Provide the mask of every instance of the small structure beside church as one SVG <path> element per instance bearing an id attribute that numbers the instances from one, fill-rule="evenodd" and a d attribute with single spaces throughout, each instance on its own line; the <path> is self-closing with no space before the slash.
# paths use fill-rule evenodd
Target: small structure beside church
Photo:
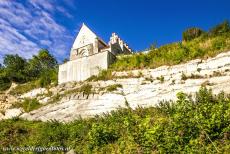
<path id="1" fill-rule="evenodd" d="M 133 52 L 132 51 L 124 41 L 122 41 L 114 32 L 112 35 L 108 44 L 106 43 L 93 32 L 84 24 L 83 24 L 75 40 L 70 53 L 70 61 L 67 62 L 59 66 L 58 80 L 59 84 L 71 81 L 81 81 L 85 80 L 91 76 L 93 75 L 97 75 L 98 74 L 100 69 L 108 69 L 109 65 L 113 63 L 116 59 L 116 55 L 121 54 L 130 54 Z"/>

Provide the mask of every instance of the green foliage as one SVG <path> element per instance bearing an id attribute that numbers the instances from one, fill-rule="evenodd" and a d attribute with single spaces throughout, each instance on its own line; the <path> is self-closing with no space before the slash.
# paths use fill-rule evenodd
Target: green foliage
<path id="1" fill-rule="evenodd" d="M 34 78 L 39 80 L 39 83 L 40 87 L 45 87 L 49 85 L 53 82 L 53 83 L 57 84 L 57 62 L 55 58 L 50 54 L 48 50 L 43 49 L 39 51 L 38 55 L 34 56 L 33 57 L 33 58 L 29 60 L 28 65 L 28 71 L 30 74 L 30 76 Z"/>
<path id="2" fill-rule="evenodd" d="M 42 49 L 41 49 L 38 54 L 39 55 L 34 55 L 32 59 L 29 60 L 28 65 L 28 71 L 30 74 L 30 76 L 35 77 L 42 76 L 40 75 L 44 74 L 44 72 L 58 68 L 57 67 L 57 62 L 55 58 L 50 54 L 48 50 Z"/>
<path id="3" fill-rule="evenodd" d="M 145 54 L 141 53 L 136 53 L 132 55 L 123 55 L 119 56 L 114 64 L 110 68 L 114 71 L 120 71 L 137 69 L 150 68 L 155 68 L 164 65 L 173 65 L 185 62 L 197 58 L 204 58 L 211 57 L 215 56 L 220 53 L 226 51 L 230 49 L 230 32 L 227 27 L 230 25 L 225 22 L 224 23 L 212 29 L 216 30 L 210 30 L 209 35 L 205 33 L 199 29 L 195 28 L 187 30 L 184 34 L 186 37 L 186 41 L 173 43 L 164 45 L 158 48 L 150 48 L 150 52 Z"/>
<path id="4" fill-rule="evenodd" d="M 215 38 L 217 39 L 213 39 L 212 42 L 212 48 L 215 50 L 222 50 L 226 47 L 227 43 L 225 39 L 223 38 Z"/>
<path id="5" fill-rule="evenodd" d="M 182 72 L 181 79 L 182 80 L 187 80 L 189 78 L 183 73 L 185 72 Z"/>
<path id="6" fill-rule="evenodd" d="M 81 89 L 80 87 L 79 92 L 83 92 L 84 95 L 88 95 L 92 93 L 92 85 L 88 84 L 84 84 L 85 85 L 81 86 Z"/>
<path id="7" fill-rule="evenodd" d="M 19 108 L 22 107 L 23 108 L 25 112 L 29 112 L 33 110 L 38 109 L 40 106 L 41 108 L 41 105 L 38 101 L 37 99 L 30 99 L 26 98 L 23 102 L 17 102 L 12 106 L 15 107 Z"/>
<path id="8" fill-rule="evenodd" d="M 191 28 L 187 29 L 187 30 L 183 32 L 183 40 L 186 41 L 190 41 L 201 36 L 204 32 L 204 31 L 198 28 Z"/>
<path id="9" fill-rule="evenodd" d="M 16 54 L 17 55 L 5 55 L 4 59 L 4 63 L 6 75 L 9 80 L 15 82 L 25 82 L 27 80 L 27 76 L 25 70 L 27 64 L 26 60 Z"/>
<path id="10" fill-rule="evenodd" d="M 68 123 L 60 123 L 56 121 L 47 122 L 33 121 L 26 121 L 18 119 L 10 120 L 4 120 L 0 122 L 0 151 L 2 147 L 17 146 L 60 146 L 73 148 L 78 153 L 166 153 L 229 153 L 230 149 L 230 97 L 222 93 L 216 95 L 212 95 L 212 91 L 204 87 L 198 91 L 194 100 L 182 92 L 177 94 L 177 101 L 173 102 L 161 102 L 157 107 L 145 108 L 140 107 L 133 110 L 130 107 L 117 110 L 99 117 L 85 119 L 81 119 Z"/>
<path id="11" fill-rule="evenodd" d="M 87 79 L 87 81 L 92 81 L 105 80 L 103 81 L 108 80 L 109 80 L 113 78 L 112 72 L 113 71 L 109 69 L 107 70 L 100 70 L 98 75 L 96 75 L 98 76 L 94 75 Z"/>
<path id="12" fill-rule="evenodd" d="M 119 137 L 115 130 L 113 128 L 106 126 L 108 127 L 101 125 L 97 124 L 93 124 L 91 129 L 88 134 L 89 138 L 89 142 L 90 144 L 89 146 L 92 150 L 95 147 L 106 145 L 106 144 L 115 142 Z"/>
<path id="13" fill-rule="evenodd" d="M 118 87 L 119 88 L 122 88 L 122 85 L 120 84 L 113 84 L 115 85 L 111 85 L 107 87 L 106 86 L 106 90 L 109 92 L 116 91 Z"/>
<path id="14" fill-rule="evenodd" d="M 24 83 L 28 83 L 29 87 L 26 89 L 30 89 L 32 88 L 28 82 L 33 82 L 37 80 L 39 84 L 32 87 L 41 87 L 45 87 L 53 83 L 56 85 L 58 80 L 57 77 L 57 61 L 47 50 L 41 49 L 36 57 L 34 54 L 33 58 L 28 60 L 28 61 L 24 59 L 18 55 L 5 55 L 4 60 L 4 66 L 0 65 L 0 90 L 5 90 L 9 88 L 11 84 L 11 82 L 14 82 L 22 84 Z M 24 85 L 18 87 L 18 89 L 22 88 L 23 86 Z"/>
<path id="15" fill-rule="evenodd" d="M 0 91 L 3 91 L 8 89 L 8 87 L 9 89 L 11 85 L 11 81 L 4 75 L 0 73 Z"/>
<path id="16" fill-rule="evenodd" d="M 230 32 L 230 26 L 228 21 L 227 20 L 217 25 L 211 29 L 210 29 L 209 33 L 210 35 L 214 35 L 214 36 L 226 34 Z"/>
<path id="17" fill-rule="evenodd" d="M 197 68 L 197 70 L 199 73 L 202 69 L 201 68 Z"/>
<path id="18" fill-rule="evenodd" d="M 158 80 L 162 83 L 164 82 L 164 78 L 161 74 L 161 76 L 156 78 Z"/>
<path id="19" fill-rule="evenodd" d="M 37 82 L 39 81 L 33 81 L 23 84 L 21 84 L 17 86 L 13 89 L 10 91 L 10 94 L 14 95 L 18 95 L 28 92 L 33 89 L 40 87 L 39 83 Z"/>
<path id="20" fill-rule="evenodd" d="M 54 85 L 57 85 L 58 83 L 57 70 L 53 69 L 49 69 L 45 71 L 44 71 L 41 75 L 39 79 L 39 83 L 40 87 L 46 87 L 52 83 L 54 83 Z"/>

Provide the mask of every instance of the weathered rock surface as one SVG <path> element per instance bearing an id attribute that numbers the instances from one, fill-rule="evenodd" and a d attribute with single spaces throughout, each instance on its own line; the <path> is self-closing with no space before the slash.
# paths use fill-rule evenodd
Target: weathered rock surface
<path id="1" fill-rule="evenodd" d="M 48 93 L 47 89 L 45 88 L 37 88 L 39 89 L 35 89 L 31 91 L 20 96 L 20 98 L 34 98 L 38 96 L 39 95 L 43 95 Z"/>
<path id="2" fill-rule="evenodd" d="M 105 113 L 115 109 L 119 107 L 125 107 L 125 99 L 122 95 L 114 94 L 108 94 L 100 95 L 94 94 L 96 95 L 91 95 L 86 98 L 85 96 L 85 98 L 80 95 L 72 95 L 69 99 L 63 100 L 59 102 L 54 104 L 50 104 L 39 109 L 31 112 L 29 113 L 25 113 L 20 117 L 30 120 L 39 120 L 43 121 L 52 120 L 64 121 L 66 122 L 71 121 L 81 116 L 82 118 L 93 116 L 99 114 Z"/>
<path id="3" fill-rule="evenodd" d="M 155 105 L 164 100 L 175 100 L 177 93 L 182 91 L 189 94 L 194 95 L 199 89 L 202 84 L 212 89 L 215 94 L 223 91 L 230 94 L 230 52 L 226 52 L 218 55 L 217 57 L 204 60 L 197 59 L 187 63 L 173 66 L 163 66 L 156 69 L 135 70 L 124 72 L 115 72 L 115 75 L 123 77 L 131 74 L 135 75 L 142 74 L 142 77 L 136 78 L 125 78 L 106 81 L 91 82 L 90 84 L 95 88 L 104 87 L 115 84 L 121 84 L 123 88 L 120 88 L 116 91 L 108 93 L 100 92 L 97 94 L 84 95 L 83 93 L 76 93 L 67 95 L 55 104 L 49 104 L 29 113 L 25 113 L 19 117 L 31 120 L 40 120 L 44 121 L 51 120 L 65 121 L 66 122 L 74 120 L 80 116 L 84 118 L 106 113 L 121 107 L 126 107 L 126 101 L 129 103 L 130 107 L 135 108 L 138 106 L 146 107 Z M 65 94 L 65 89 L 73 89 L 78 86 L 81 86 L 77 83 L 68 83 L 64 85 L 60 85 L 52 90 L 55 94 Z"/>
<path id="4" fill-rule="evenodd" d="M 17 117 L 24 111 L 21 109 L 13 108 L 15 109 L 7 109 L 5 112 L 5 114 L 4 119 L 8 119 L 12 118 Z"/>
<path id="5" fill-rule="evenodd" d="M 5 110 L 11 107 L 13 103 L 17 101 L 17 98 L 16 97 L 9 94 L 2 93 L 4 94 L 0 94 L 0 110 Z"/>

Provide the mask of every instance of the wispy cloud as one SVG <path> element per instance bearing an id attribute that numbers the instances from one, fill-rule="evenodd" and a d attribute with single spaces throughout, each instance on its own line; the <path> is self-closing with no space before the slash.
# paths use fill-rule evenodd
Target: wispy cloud
<path id="1" fill-rule="evenodd" d="M 61 59 L 67 55 L 69 51 L 70 44 L 72 39 L 68 30 L 64 26 L 60 24 L 55 21 L 54 14 L 58 12 L 64 14 L 64 12 L 67 17 L 71 17 L 67 10 L 61 6 L 58 6 L 53 2 L 45 0 L 30 0 L 24 3 L 23 4 L 15 1 L 1 0 L 0 3 L 0 63 L 5 54 L 18 54 L 23 57 L 28 58 L 37 53 L 40 48 L 48 48 L 57 58 Z"/>

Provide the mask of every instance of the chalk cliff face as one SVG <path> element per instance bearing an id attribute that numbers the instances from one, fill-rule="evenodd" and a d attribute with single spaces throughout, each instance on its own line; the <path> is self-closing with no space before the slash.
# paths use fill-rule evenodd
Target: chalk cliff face
<path id="1" fill-rule="evenodd" d="M 120 107 L 126 107 L 127 102 L 131 108 L 135 108 L 139 106 L 146 107 L 157 105 L 160 101 L 169 100 L 175 100 L 177 92 L 184 92 L 193 95 L 199 90 L 200 86 L 205 86 L 212 89 L 215 94 L 223 91 L 230 94 L 230 52 L 225 52 L 213 58 L 205 60 L 196 59 L 187 63 L 173 66 L 163 66 L 156 69 L 135 70 L 124 72 L 114 72 L 114 76 L 118 77 L 113 80 L 106 81 L 88 82 L 97 93 L 86 95 L 80 92 L 70 93 L 65 92 L 69 90 L 73 90 L 81 85 L 83 83 L 71 83 L 60 85 L 49 90 L 53 95 L 57 94 L 63 94 L 65 93 L 59 101 L 55 103 L 50 103 L 46 104 L 50 98 L 38 97 L 42 98 L 38 101 L 44 104 L 44 106 L 36 110 L 26 113 L 21 113 L 19 117 L 30 120 L 43 120 L 41 121 L 54 120 L 68 122 L 78 118 L 80 116 L 84 118 L 102 114 L 116 109 Z M 105 91 L 99 91 L 105 87 L 116 84 L 123 85 L 111 92 Z M 30 94 L 25 94 L 26 96 L 30 96 Z"/>

